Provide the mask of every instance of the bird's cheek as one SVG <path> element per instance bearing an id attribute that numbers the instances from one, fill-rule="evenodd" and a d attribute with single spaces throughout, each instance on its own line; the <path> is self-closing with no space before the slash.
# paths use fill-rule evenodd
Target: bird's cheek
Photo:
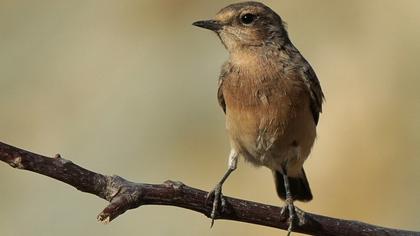
<path id="1" fill-rule="evenodd" d="M 235 35 L 232 34 L 228 32 L 224 31 L 223 31 L 219 33 L 219 37 L 220 37 L 223 43 L 228 50 L 236 48 L 238 43 L 238 40 Z"/>

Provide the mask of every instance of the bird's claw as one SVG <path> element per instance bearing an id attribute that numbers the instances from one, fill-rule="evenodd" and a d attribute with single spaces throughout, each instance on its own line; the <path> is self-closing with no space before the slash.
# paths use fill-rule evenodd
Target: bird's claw
<path id="1" fill-rule="evenodd" d="M 298 220 L 298 225 L 301 226 L 305 224 L 305 212 L 297 207 L 295 205 L 294 209 Z"/>
<path id="2" fill-rule="evenodd" d="M 289 226 L 288 227 L 288 231 L 287 236 L 290 236 L 294 225 L 296 217 L 298 220 L 298 225 L 301 226 L 305 223 L 305 212 L 298 208 L 294 206 L 293 202 L 291 201 L 286 200 L 286 204 L 285 205 L 282 209 L 281 212 L 281 216 L 285 217 L 286 216 L 285 214 L 287 210 L 288 212 L 288 222 Z"/>
<path id="3" fill-rule="evenodd" d="M 213 227 L 215 218 L 216 218 L 216 213 L 217 215 L 219 208 L 223 213 L 223 209 L 224 209 L 226 205 L 226 201 L 223 196 L 222 191 L 222 186 L 221 184 L 217 184 L 215 188 L 207 194 L 206 199 L 206 206 L 213 198 L 212 206 L 212 210 L 210 215 L 211 221 L 211 226 L 209 227 Z"/>

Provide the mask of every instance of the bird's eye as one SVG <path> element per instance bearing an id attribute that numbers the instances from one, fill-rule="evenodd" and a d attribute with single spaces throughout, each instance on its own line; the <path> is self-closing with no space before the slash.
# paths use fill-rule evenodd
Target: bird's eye
<path id="1" fill-rule="evenodd" d="M 252 23 L 255 20 L 256 16 L 254 14 L 248 13 L 243 15 L 242 14 L 241 19 L 240 17 L 242 23 L 247 25 Z"/>

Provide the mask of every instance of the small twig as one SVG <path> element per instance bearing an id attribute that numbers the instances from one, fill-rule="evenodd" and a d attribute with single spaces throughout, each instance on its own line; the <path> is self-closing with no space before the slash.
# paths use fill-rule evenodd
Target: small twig
<path id="1" fill-rule="evenodd" d="M 63 158 L 58 154 L 51 158 L 26 151 L 0 142 L 0 160 L 15 168 L 32 171 L 58 180 L 73 186 L 81 191 L 93 194 L 110 202 L 109 204 L 97 217 L 100 222 L 108 223 L 126 211 L 144 205 L 168 205 L 180 207 L 202 213 L 209 218 L 212 208 L 211 204 L 205 204 L 207 192 L 187 186 L 180 182 L 168 181 L 162 184 L 150 184 L 130 182 L 118 176 L 110 176 L 99 174 L 83 168 Z M 415 235 L 420 236 L 420 232 L 408 231 L 381 227 L 360 222 L 334 218 L 303 212 L 304 224 L 295 226 L 293 231 L 313 235 L 331 236 L 335 235 L 346 236 L 372 235 L 379 236 L 392 236 Z M 216 219 L 223 219 L 244 222 L 287 230 L 288 225 L 287 218 L 280 216 L 281 208 L 274 206 L 233 198 L 226 197 L 227 206 L 223 213 L 216 215 Z"/>

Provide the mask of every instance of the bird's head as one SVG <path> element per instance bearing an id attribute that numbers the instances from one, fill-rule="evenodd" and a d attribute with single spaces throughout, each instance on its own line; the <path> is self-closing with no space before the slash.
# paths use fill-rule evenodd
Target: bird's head
<path id="1" fill-rule="evenodd" d="M 241 48 L 256 47 L 262 46 L 268 43 L 284 43 L 288 38 L 284 23 L 276 13 L 264 4 L 257 2 L 244 2 L 230 5 L 219 11 L 213 19 L 194 22 L 193 25 L 211 30 L 218 34 L 222 42 L 229 51 L 237 50 Z"/>

